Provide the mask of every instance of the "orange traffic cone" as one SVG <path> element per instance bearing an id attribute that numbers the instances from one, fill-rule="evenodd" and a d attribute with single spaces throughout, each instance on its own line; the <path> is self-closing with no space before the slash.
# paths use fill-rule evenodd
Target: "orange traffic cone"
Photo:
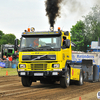
<path id="1" fill-rule="evenodd" d="M 8 71 L 6 71 L 6 76 L 8 76 Z"/>
<path id="2" fill-rule="evenodd" d="M 80 100 L 82 100 L 80 96 L 79 99 Z"/>

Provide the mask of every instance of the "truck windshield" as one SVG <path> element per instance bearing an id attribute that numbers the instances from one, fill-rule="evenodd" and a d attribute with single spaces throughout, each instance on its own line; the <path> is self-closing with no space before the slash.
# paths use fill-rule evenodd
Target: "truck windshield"
<path id="1" fill-rule="evenodd" d="M 61 41 L 60 43 L 61 39 L 61 37 L 59 36 L 57 37 L 22 37 L 21 44 L 21 45 L 20 49 L 25 51 L 28 50 L 29 51 L 30 50 L 34 51 L 35 50 L 51 50 L 51 51 L 60 49 L 61 45 Z"/>

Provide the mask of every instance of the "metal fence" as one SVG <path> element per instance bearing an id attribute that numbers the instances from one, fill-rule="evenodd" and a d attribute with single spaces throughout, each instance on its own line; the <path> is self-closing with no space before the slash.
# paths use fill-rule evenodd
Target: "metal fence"
<path id="1" fill-rule="evenodd" d="M 0 60 L 0 67 L 5 68 L 17 68 L 19 62 L 17 60 L 9 61 L 4 61 Z"/>

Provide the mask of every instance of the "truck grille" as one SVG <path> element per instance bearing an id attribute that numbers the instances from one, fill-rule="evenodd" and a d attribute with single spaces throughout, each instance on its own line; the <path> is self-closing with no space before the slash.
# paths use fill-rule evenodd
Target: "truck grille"
<path id="1" fill-rule="evenodd" d="M 47 64 L 31 64 L 31 70 L 47 70 Z"/>

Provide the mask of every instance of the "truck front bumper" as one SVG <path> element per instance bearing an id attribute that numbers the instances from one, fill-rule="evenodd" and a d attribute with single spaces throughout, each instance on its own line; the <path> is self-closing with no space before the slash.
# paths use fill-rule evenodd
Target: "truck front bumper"
<path id="1" fill-rule="evenodd" d="M 18 74 L 20 77 L 27 76 L 39 77 L 52 76 L 64 76 L 66 71 L 18 71 Z"/>

